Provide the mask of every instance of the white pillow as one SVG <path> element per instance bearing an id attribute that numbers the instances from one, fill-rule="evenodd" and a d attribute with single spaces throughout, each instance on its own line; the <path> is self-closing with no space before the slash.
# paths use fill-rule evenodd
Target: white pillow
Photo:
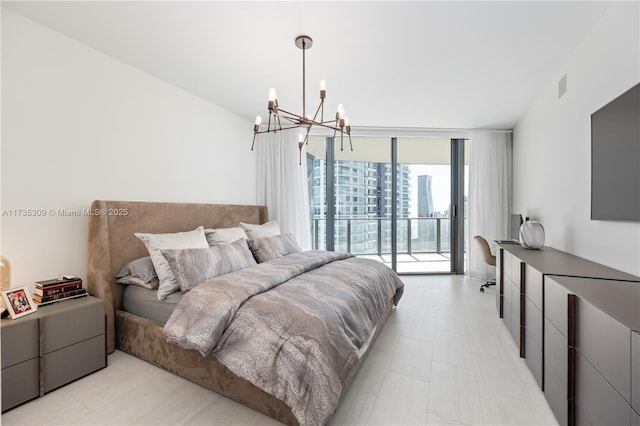
<path id="1" fill-rule="evenodd" d="M 276 221 L 271 221 L 261 225 L 251 224 L 240 222 L 240 227 L 244 230 L 246 234 L 248 239 L 266 238 L 276 236 L 281 234 L 279 226 Z"/>
<path id="2" fill-rule="evenodd" d="M 179 284 L 167 261 L 160 250 L 165 249 L 207 248 L 209 245 L 205 236 L 203 225 L 192 231 L 173 233 L 159 234 L 135 233 L 136 237 L 143 241 L 148 250 L 160 282 L 157 294 L 158 299 L 162 300 L 172 293 L 180 289 Z"/>
<path id="3" fill-rule="evenodd" d="M 231 243 L 236 241 L 240 239 L 246 239 L 246 235 L 244 230 L 240 226 L 236 227 L 228 228 L 206 229 L 204 230 L 207 241 L 210 246 L 215 246 L 221 244 Z"/>

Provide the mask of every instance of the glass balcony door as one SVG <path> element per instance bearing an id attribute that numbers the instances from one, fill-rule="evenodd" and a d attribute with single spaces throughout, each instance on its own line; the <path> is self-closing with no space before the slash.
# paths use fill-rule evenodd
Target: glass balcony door
<path id="1" fill-rule="evenodd" d="M 401 139 L 352 137 L 353 151 L 351 151 L 348 141 L 326 137 L 311 137 L 307 150 L 307 157 L 313 249 L 343 251 L 383 262 L 401 273 L 437 273 L 462 272 L 464 267 L 459 260 L 464 254 L 464 245 L 453 239 L 459 226 L 451 206 L 457 206 L 462 198 L 458 196 L 452 204 L 453 188 L 458 186 L 451 160 L 454 144 L 451 139 L 411 138 Z M 462 256 L 452 254 L 463 249 Z"/>
<path id="2" fill-rule="evenodd" d="M 399 191 L 397 201 L 405 206 L 402 213 L 397 219 L 397 273 L 447 273 L 452 271 L 451 259 L 452 215 L 451 191 L 452 187 L 451 140 L 447 138 L 402 138 L 397 141 L 398 167 L 406 171 L 410 189 L 407 200 Z"/>

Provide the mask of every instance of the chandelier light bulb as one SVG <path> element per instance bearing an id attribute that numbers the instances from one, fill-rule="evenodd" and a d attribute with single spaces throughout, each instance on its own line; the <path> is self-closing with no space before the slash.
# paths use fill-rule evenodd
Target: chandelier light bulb
<path id="1" fill-rule="evenodd" d="M 326 90 L 326 80 L 320 80 L 320 90 Z"/>
<path id="2" fill-rule="evenodd" d="M 343 105 L 344 104 L 339 104 L 337 108 L 337 114 L 336 114 L 338 119 L 342 119 L 344 117 L 345 111 Z"/>
<path id="3" fill-rule="evenodd" d="M 275 88 L 270 88 L 269 91 L 269 101 L 274 101 L 277 99 L 276 90 Z"/>
<path id="4" fill-rule="evenodd" d="M 255 121 L 255 125 L 258 126 L 262 123 L 262 117 L 259 115 L 257 115 Z"/>
<path id="5" fill-rule="evenodd" d="M 301 133 L 298 134 L 298 140 L 299 144 L 302 144 L 304 142 L 305 138 L 305 134 L 301 132 Z"/>

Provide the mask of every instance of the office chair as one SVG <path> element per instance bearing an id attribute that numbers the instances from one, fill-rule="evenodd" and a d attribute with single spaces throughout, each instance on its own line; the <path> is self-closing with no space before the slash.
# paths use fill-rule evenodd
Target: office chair
<path id="1" fill-rule="evenodd" d="M 492 266 L 496 266 L 496 256 L 492 254 L 488 242 L 482 237 L 478 235 L 473 237 L 476 242 L 481 250 L 485 263 Z M 490 280 L 481 285 L 480 290 L 482 292 L 484 292 L 486 287 L 492 286 L 496 285 L 496 279 Z"/>

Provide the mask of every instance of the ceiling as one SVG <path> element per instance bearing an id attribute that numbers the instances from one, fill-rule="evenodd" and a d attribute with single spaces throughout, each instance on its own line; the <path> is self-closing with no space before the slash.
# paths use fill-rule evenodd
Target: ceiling
<path id="1" fill-rule="evenodd" d="M 576 1 L 499 1 L 495 2 L 435 1 L 278 2 L 274 1 L 243 2 L 185 1 L 44 1 L 1 2 L 4 7 L 231 111 L 252 121 L 256 115 L 266 116 L 268 89 L 277 88 L 280 107 L 296 113 L 302 113 L 302 51 L 293 44 L 296 35 L 307 34 L 313 38 L 313 47 L 306 51 L 307 87 L 307 110 L 315 110 L 318 104 L 319 79 L 327 80 L 327 110 L 332 116 L 338 103 L 343 103 L 353 126 L 466 129 L 510 129 L 516 124 L 546 85 L 562 76 L 564 63 L 609 7 L 610 2 Z"/>

